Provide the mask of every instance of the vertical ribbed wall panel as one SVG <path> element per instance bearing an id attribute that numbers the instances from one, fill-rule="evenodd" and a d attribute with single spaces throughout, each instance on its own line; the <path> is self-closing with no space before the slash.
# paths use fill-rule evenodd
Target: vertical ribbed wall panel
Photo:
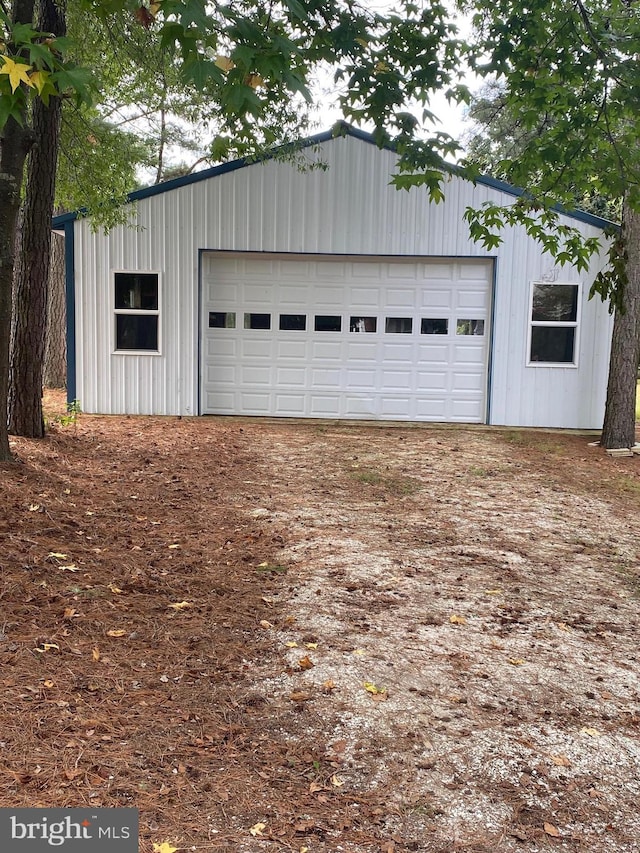
<path id="1" fill-rule="evenodd" d="M 426 190 L 398 191 L 390 183 L 396 156 L 352 137 L 335 139 L 320 146 L 319 159 L 329 167 L 302 172 L 292 163 L 274 160 L 258 163 L 138 201 L 133 222 L 135 227 L 118 227 L 108 236 L 92 234 L 88 223 L 76 222 L 77 362 L 78 397 L 85 411 L 121 413 L 195 414 L 198 410 L 198 250 L 496 258 L 496 279 L 491 386 L 491 422 L 498 424 L 579 427 L 599 427 L 603 413 L 611 319 L 599 301 L 586 302 L 586 293 L 603 259 L 595 259 L 591 276 L 569 268 L 553 271 L 553 261 L 518 229 L 505 230 L 502 245 L 491 253 L 471 241 L 463 217 L 466 206 L 479 206 L 487 200 L 510 204 L 514 197 L 484 185 L 475 186 L 452 175 L 445 183 L 446 202 L 430 205 Z M 583 281 L 585 298 L 582 308 L 579 369 L 526 367 L 529 282 L 547 274 L 567 282 Z M 159 271 L 161 275 L 160 355 L 114 354 L 113 270 Z M 598 228 L 568 218 L 585 236 L 599 235 Z"/>

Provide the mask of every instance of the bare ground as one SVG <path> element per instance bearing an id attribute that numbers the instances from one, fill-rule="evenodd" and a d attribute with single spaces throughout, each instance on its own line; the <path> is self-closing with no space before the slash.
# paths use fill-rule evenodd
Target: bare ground
<path id="1" fill-rule="evenodd" d="M 138 806 L 143 853 L 164 842 L 183 851 L 399 853 L 403 851 L 588 851 L 594 853 L 636 851 L 640 833 L 640 694 L 638 654 L 640 459 L 610 459 L 588 443 L 594 436 L 515 430 L 379 426 L 208 419 L 80 417 L 78 424 L 54 422 L 46 442 L 15 441 L 16 463 L 0 468 L 0 806 Z"/>

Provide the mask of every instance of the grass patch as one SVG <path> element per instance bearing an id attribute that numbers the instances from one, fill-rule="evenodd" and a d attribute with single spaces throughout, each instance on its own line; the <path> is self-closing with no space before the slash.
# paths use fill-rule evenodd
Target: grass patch
<path id="1" fill-rule="evenodd" d="M 350 471 L 351 476 L 358 482 L 368 485 L 376 486 L 385 490 L 394 495 L 401 496 L 413 494 L 422 488 L 422 484 L 418 479 L 408 476 L 389 474 L 384 474 L 374 469 L 367 469 L 355 468 Z"/>

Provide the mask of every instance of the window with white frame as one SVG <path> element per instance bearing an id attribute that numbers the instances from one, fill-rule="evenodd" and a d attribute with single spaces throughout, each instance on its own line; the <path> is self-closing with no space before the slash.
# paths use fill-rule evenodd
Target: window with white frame
<path id="1" fill-rule="evenodd" d="M 133 352 L 146 351 L 155 352 L 159 351 L 159 273 L 114 272 L 115 351 Z"/>
<path id="2" fill-rule="evenodd" d="M 577 366 L 579 296 L 580 284 L 533 282 L 531 286 L 531 295 L 528 352 L 528 366 L 546 365 Z"/>

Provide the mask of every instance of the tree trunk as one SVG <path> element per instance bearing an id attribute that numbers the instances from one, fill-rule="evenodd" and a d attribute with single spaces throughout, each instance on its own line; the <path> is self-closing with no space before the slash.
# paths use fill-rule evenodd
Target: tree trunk
<path id="1" fill-rule="evenodd" d="M 42 406 L 43 369 L 47 318 L 48 286 L 51 234 L 51 222 L 54 206 L 55 182 L 59 140 L 61 102 L 58 97 L 52 97 L 47 105 L 39 98 L 33 102 L 33 127 L 35 143 L 29 157 L 22 226 L 15 268 L 15 295 L 11 344 L 8 405 L 9 409 L 9 431 L 14 434 L 40 439 L 45 433 Z M 60 36 L 66 33 L 64 0 L 40 0 L 37 29 Z"/>
<path id="2" fill-rule="evenodd" d="M 0 461 L 10 460 L 8 433 L 8 402 L 9 348 L 11 329 L 12 291 L 15 235 L 25 160 L 32 141 L 30 132 L 10 117 L 3 129 L 0 141 Z M 12 22 L 32 24 L 34 0 L 14 0 L 12 11 Z"/>
<path id="3" fill-rule="evenodd" d="M 44 367 L 44 386 L 50 388 L 66 388 L 66 301 L 64 236 L 53 233 L 51 240 L 51 248 L 48 293 L 47 318 L 47 328 Z"/>
<path id="4" fill-rule="evenodd" d="M 640 213 L 633 210 L 625 203 L 623 207 L 623 235 L 627 259 L 626 263 L 627 279 L 623 295 L 624 311 L 616 311 L 614 322 L 604 425 L 600 443 L 607 449 L 630 447 L 635 444 L 635 408 L 638 365 L 640 358 Z"/>

